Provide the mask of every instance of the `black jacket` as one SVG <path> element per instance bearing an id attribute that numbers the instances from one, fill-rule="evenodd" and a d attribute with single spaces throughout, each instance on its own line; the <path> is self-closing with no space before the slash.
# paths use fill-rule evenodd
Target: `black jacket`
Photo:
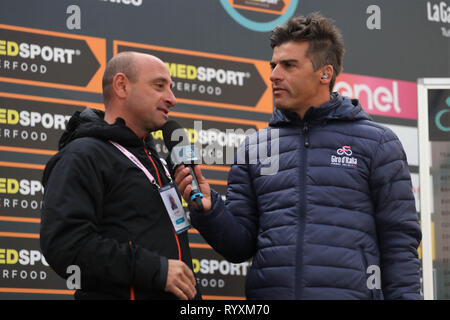
<path id="1" fill-rule="evenodd" d="M 58 154 L 51 158 L 44 171 L 43 184 L 45 188 L 40 235 L 41 247 L 47 262 L 61 277 L 66 278 L 71 275 L 66 271 L 69 265 L 78 265 L 81 271 L 81 288 L 74 293 L 76 299 L 175 299 L 175 296 L 164 291 L 168 266 L 168 259 L 178 259 L 180 254 L 183 261 L 192 269 L 192 261 L 186 231 L 177 237 L 156 186 L 152 185 L 142 171 L 108 141 L 115 141 L 134 154 L 156 179 L 158 175 L 163 185 L 169 182 L 159 157 L 154 147 L 151 135 L 144 141 L 138 138 L 125 124 L 120 118 L 112 126 L 103 121 L 103 112 L 91 109 L 86 109 L 73 115 L 60 141 Z M 148 155 L 159 169 L 157 175 Z"/>

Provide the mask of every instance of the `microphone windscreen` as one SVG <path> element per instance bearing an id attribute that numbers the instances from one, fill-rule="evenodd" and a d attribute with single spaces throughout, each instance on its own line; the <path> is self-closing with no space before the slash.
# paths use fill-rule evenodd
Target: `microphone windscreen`
<path id="1" fill-rule="evenodd" d="M 163 138 L 165 144 L 170 153 L 174 147 L 179 144 L 182 145 L 189 145 L 189 140 L 187 136 L 186 132 L 182 126 L 174 120 L 168 120 L 162 128 Z"/>

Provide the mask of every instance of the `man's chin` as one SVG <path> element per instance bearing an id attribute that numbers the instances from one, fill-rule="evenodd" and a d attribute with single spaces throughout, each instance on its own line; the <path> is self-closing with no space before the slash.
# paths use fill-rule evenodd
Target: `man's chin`
<path id="1" fill-rule="evenodd" d="M 164 119 L 166 120 L 163 120 L 155 124 L 150 128 L 149 129 L 150 133 L 151 132 L 157 131 L 162 129 L 162 128 L 168 120 L 169 119 Z"/>
<path id="2" fill-rule="evenodd" d="M 293 111 L 291 110 L 292 108 L 284 104 L 276 103 L 275 102 L 275 107 L 280 110 L 285 111 Z"/>
<path id="3" fill-rule="evenodd" d="M 163 117 L 159 118 L 156 124 L 156 127 L 157 125 L 158 129 L 160 129 L 164 126 L 169 119 L 169 117 L 166 113 Z"/>

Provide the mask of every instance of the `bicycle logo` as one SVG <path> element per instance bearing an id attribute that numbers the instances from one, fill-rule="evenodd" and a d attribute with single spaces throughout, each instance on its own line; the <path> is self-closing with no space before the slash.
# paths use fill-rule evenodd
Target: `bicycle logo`
<path id="1" fill-rule="evenodd" d="M 351 156 L 352 155 L 351 146 L 344 146 L 341 148 L 337 149 L 337 153 L 338 155 L 342 155 L 344 154 L 348 156 Z"/>

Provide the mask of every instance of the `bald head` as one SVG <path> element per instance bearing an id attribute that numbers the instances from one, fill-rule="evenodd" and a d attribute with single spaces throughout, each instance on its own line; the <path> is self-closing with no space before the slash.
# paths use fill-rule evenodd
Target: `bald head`
<path id="1" fill-rule="evenodd" d="M 135 83 L 138 79 L 140 67 L 139 68 L 140 63 L 144 60 L 151 60 L 156 61 L 159 63 L 163 63 L 160 59 L 154 56 L 137 52 L 128 51 L 126 52 L 122 52 L 114 56 L 107 64 L 104 75 L 102 81 L 103 96 L 104 98 L 105 104 L 111 99 L 112 95 L 112 87 L 114 76 L 119 73 L 123 73 L 129 80 L 130 82 Z"/>
<path id="2" fill-rule="evenodd" d="M 119 118 L 123 119 L 128 127 L 139 137 L 144 137 L 150 132 L 162 127 L 168 119 L 169 108 L 175 106 L 177 102 L 171 88 L 172 82 L 169 69 L 165 63 L 160 59 L 154 56 L 138 52 L 123 52 L 115 56 L 108 62 L 103 80 L 103 88 L 105 104 L 105 122 L 112 124 Z"/>

